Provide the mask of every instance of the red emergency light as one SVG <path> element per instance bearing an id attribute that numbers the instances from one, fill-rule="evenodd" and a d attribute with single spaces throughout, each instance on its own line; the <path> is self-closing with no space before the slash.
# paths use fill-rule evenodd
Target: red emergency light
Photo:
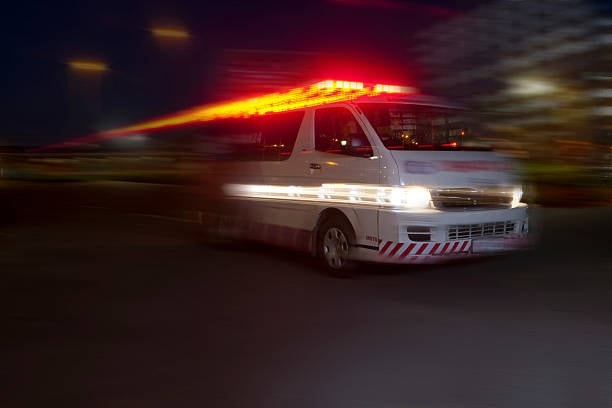
<path id="1" fill-rule="evenodd" d="M 66 147 L 68 143 L 72 146 L 80 144 L 86 144 L 131 134 L 156 130 L 224 118 L 241 117 L 288 111 L 302 108 L 343 101 L 353 100 L 360 97 L 393 93 L 394 94 L 411 94 L 415 92 L 414 88 L 404 86 L 380 84 L 367 85 L 362 82 L 339 80 L 325 80 L 309 85 L 295 88 L 282 92 L 272 93 L 240 100 L 200 106 L 165 116 L 118 128 L 113 129 L 67 142 L 41 148 L 37 150 Z"/>
<path id="2" fill-rule="evenodd" d="M 200 121 L 208 121 L 221 118 L 240 117 L 287 111 L 330 103 L 351 100 L 364 96 L 374 96 L 387 93 L 414 93 L 415 89 L 408 87 L 393 85 L 375 84 L 367 87 L 363 82 L 336 80 L 325 80 L 306 86 L 294 88 L 284 92 L 273 93 L 241 100 L 201 106 L 167 116 L 103 132 L 102 135 L 109 136 L 116 136 L 122 134 L 147 131 L 172 126 L 177 126 Z"/>

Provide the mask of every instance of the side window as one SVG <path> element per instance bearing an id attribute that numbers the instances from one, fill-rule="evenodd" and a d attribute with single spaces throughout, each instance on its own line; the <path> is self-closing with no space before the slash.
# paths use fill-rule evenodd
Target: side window
<path id="1" fill-rule="evenodd" d="M 276 161 L 285 160 L 289 158 L 293 149 L 304 114 L 303 110 L 243 118 L 220 119 L 202 125 L 199 131 L 203 144 L 207 150 L 211 150 L 212 156 L 219 159 L 251 161 Z"/>
<path id="2" fill-rule="evenodd" d="M 292 111 L 282 113 L 266 115 L 254 118 L 257 122 L 256 127 L 261 135 L 261 145 L 260 147 L 262 154 L 261 160 L 285 160 L 289 158 L 292 152 L 304 114 L 304 111 Z"/>
<path id="3" fill-rule="evenodd" d="M 372 157 L 372 148 L 365 134 L 357 121 L 351 112 L 345 108 L 340 107 L 338 108 L 322 108 L 315 111 L 315 149 L 318 151 L 341 154 L 359 157 Z"/>

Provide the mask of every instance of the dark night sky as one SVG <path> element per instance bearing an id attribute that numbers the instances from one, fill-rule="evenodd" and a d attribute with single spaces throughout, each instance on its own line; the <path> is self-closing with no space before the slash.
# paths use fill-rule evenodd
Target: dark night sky
<path id="1" fill-rule="evenodd" d="M 224 50 L 233 49 L 279 50 L 329 53 L 337 58 L 354 57 L 368 61 L 384 61 L 391 65 L 402 65 L 407 61 L 406 40 L 411 33 L 462 12 L 484 1 L 463 1 L 460 7 L 453 2 L 385 0 L 240 1 L 226 0 L 218 3 L 183 1 L 132 1 L 32 2 L 12 0 L 9 6 L 4 6 L 3 62 L 0 74 L 1 82 L 0 144 L 38 145 L 56 142 L 111 128 L 207 102 L 214 94 L 215 85 L 220 78 L 219 61 Z M 180 24 L 191 34 L 189 40 L 173 45 L 157 41 L 148 30 L 155 24 Z M 86 76 L 69 71 L 67 61 L 77 57 L 102 59 L 110 69 L 105 73 Z"/>

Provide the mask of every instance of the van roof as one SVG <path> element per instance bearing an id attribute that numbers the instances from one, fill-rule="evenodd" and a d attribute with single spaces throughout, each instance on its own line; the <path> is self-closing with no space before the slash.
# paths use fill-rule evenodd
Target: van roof
<path id="1" fill-rule="evenodd" d="M 400 94 L 396 95 L 384 94 L 379 95 L 359 97 L 351 102 L 358 103 L 390 103 L 414 105 L 435 107 L 462 110 L 467 108 L 461 105 L 453 103 L 442 98 L 423 94 Z"/>

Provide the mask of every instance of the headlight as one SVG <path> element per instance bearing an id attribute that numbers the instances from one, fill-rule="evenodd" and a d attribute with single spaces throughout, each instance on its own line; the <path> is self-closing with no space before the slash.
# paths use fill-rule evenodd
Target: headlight
<path id="1" fill-rule="evenodd" d="M 417 209 L 430 208 L 431 199 L 431 195 L 428 189 L 421 187 L 399 187 L 391 189 L 390 202 L 395 206 L 413 209 Z"/>
<path id="2" fill-rule="evenodd" d="M 516 186 L 513 190 L 511 207 L 513 208 L 518 206 L 521 201 L 523 193 L 522 188 L 521 186 Z"/>

